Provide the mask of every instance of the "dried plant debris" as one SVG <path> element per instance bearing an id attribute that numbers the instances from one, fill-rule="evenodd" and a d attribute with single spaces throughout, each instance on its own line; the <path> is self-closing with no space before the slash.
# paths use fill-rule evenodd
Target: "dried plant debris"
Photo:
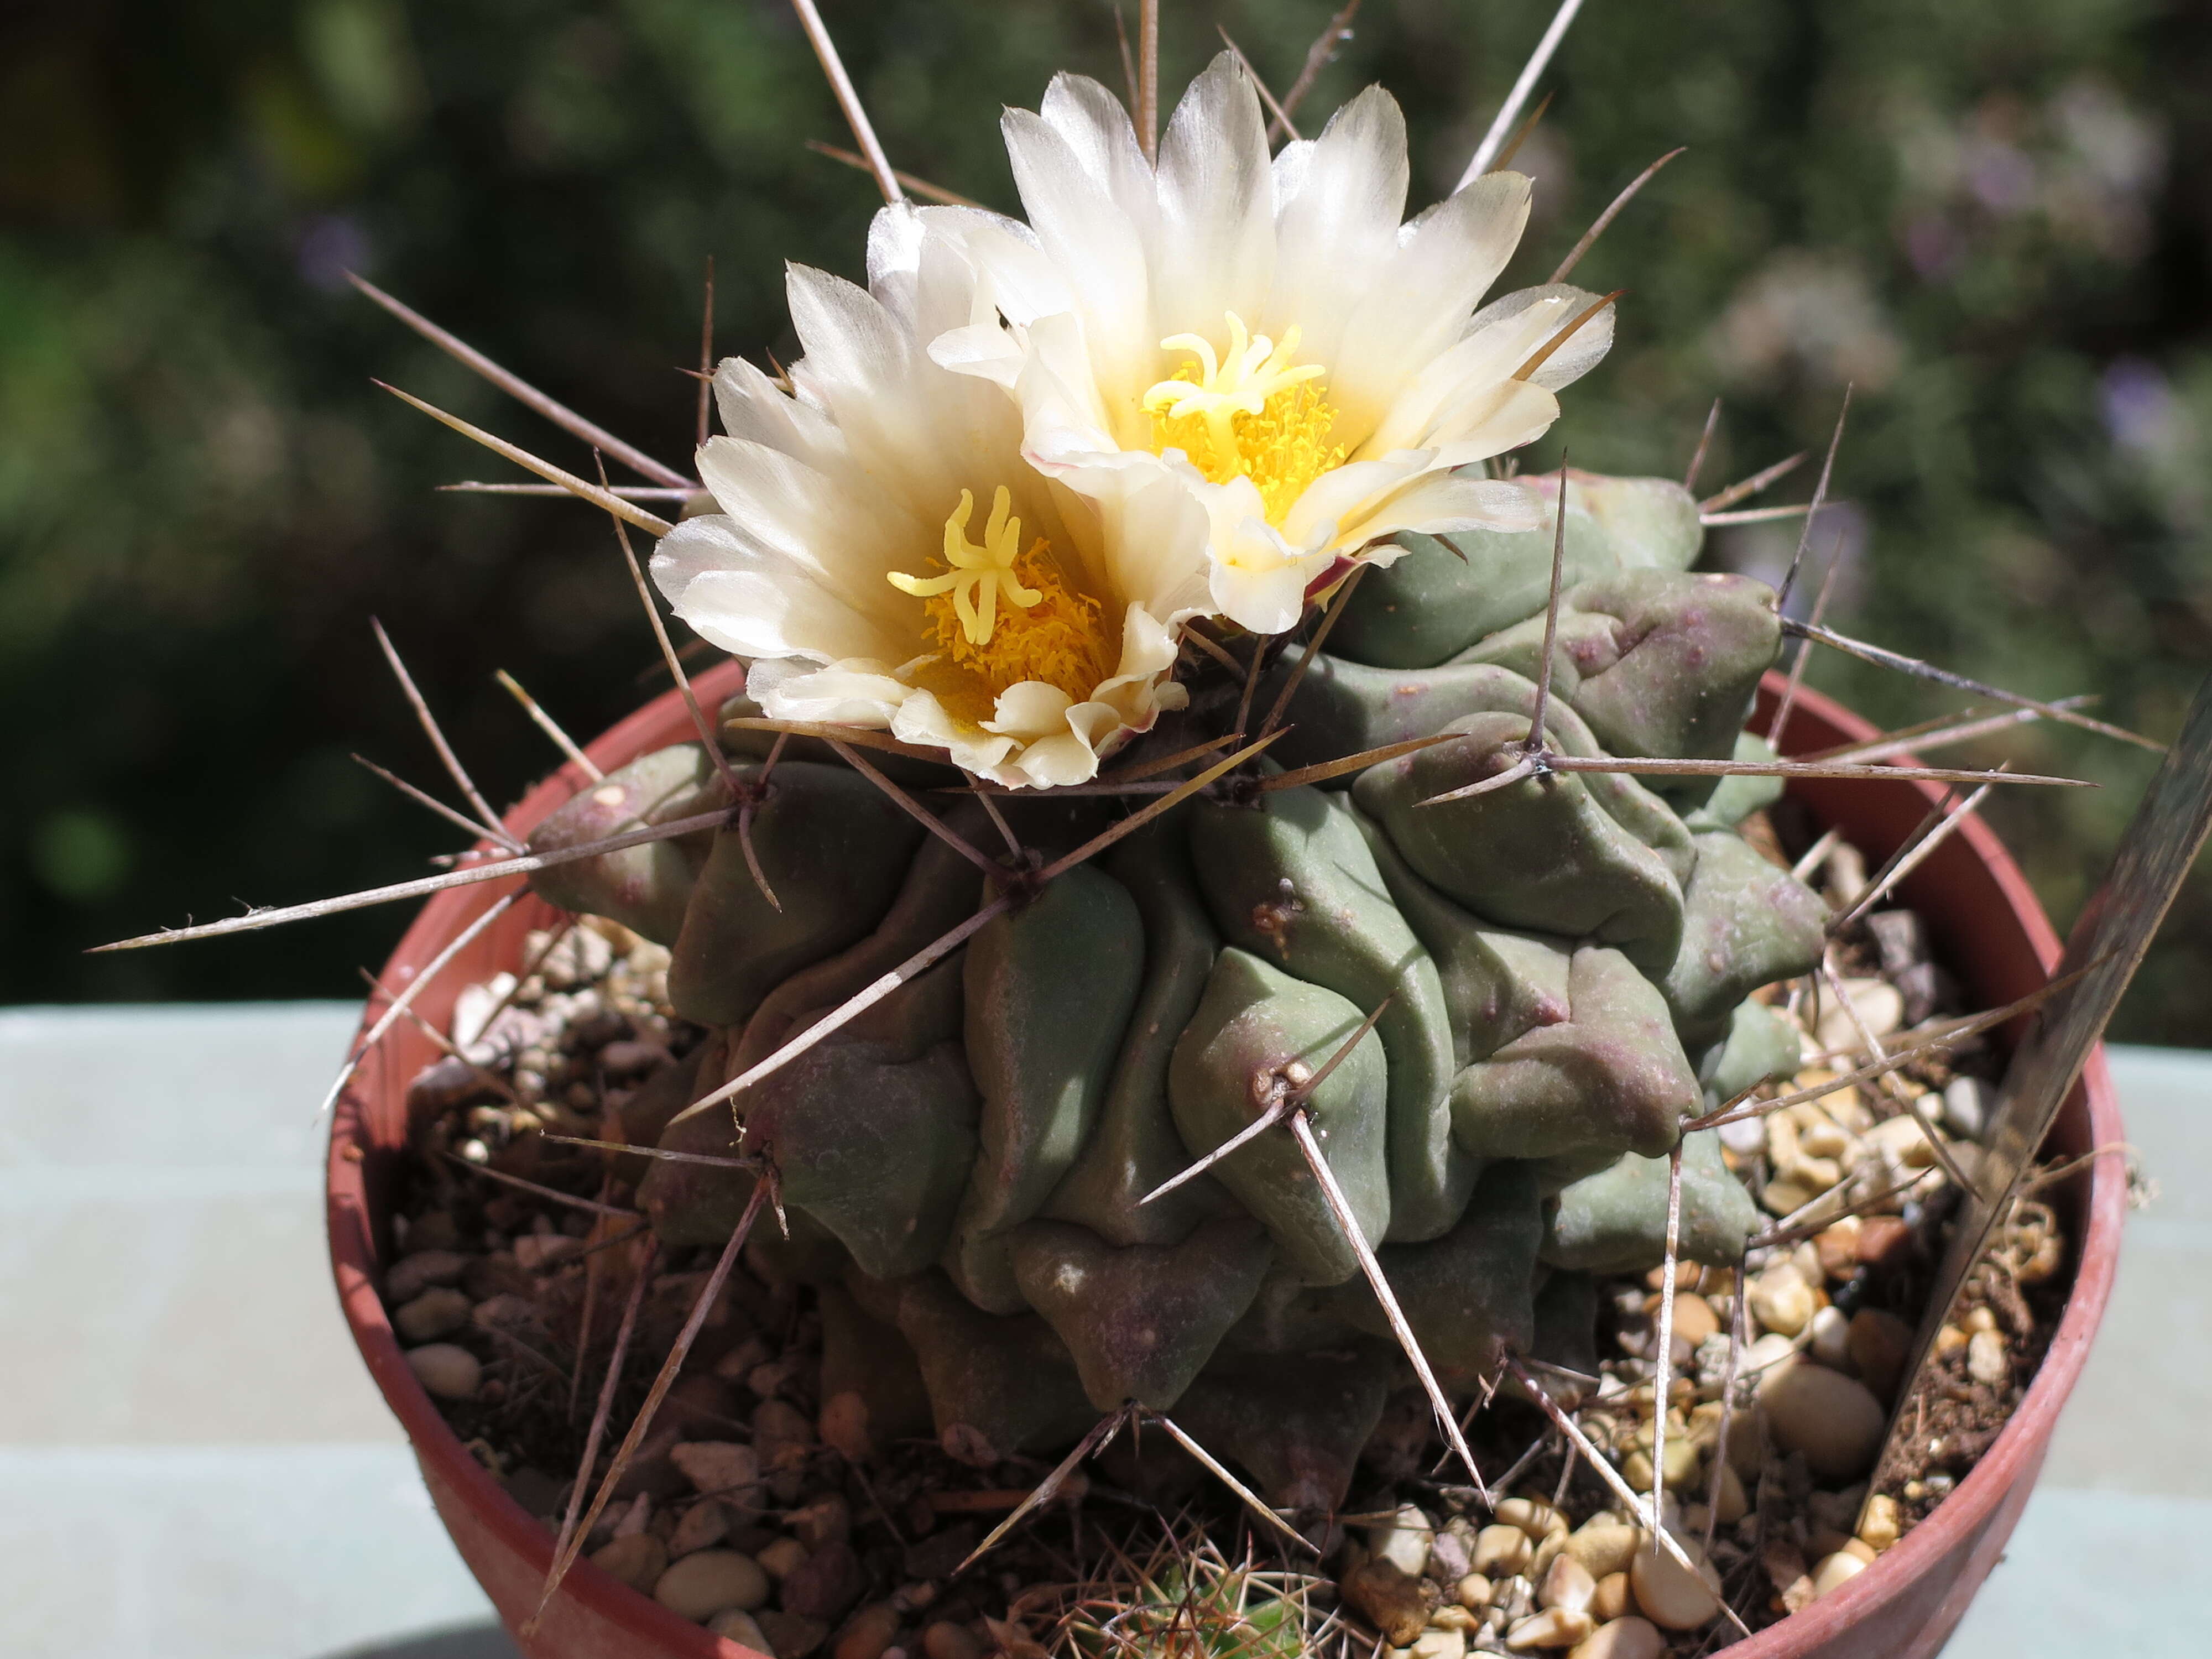
<path id="1" fill-rule="evenodd" d="M 684 1615 L 783 1659 L 1052 1654 L 1238 1656 L 1389 1651 L 1425 1659 L 1572 1649 L 1609 1656 L 1703 1654 L 1732 1638 L 1722 1603 L 1755 1630 L 1840 1585 L 1927 1516 L 1996 1437 L 2034 1373 L 2063 1308 L 2070 1258 L 2057 1211 L 2039 1197 L 2016 1200 L 1907 1407 L 1914 1431 L 1873 1468 L 1954 1195 L 1946 1161 L 1972 1175 L 1996 1056 L 1978 1040 L 1917 1055 L 1870 1082 L 1841 1082 L 1877 1048 L 1904 1049 L 1962 1011 L 1912 912 L 1893 906 L 1865 915 L 1834 941 L 1832 978 L 1812 975 L 1758 994 L 1767 1024 L 1745 1036 L 1778 1048 L 1746 1104 L 1834 1089 L 1724 1126 L 1680 1167 L 1675 1273 L 1611 1270 L 1602 1228 L 1566 1229 L 1583 1266 L 1551 1269 L 1547 1316 L 1578 1338 L 1546 1344 L 1536 1376 L 1615 1480 L 1645 1498 L 1632 1508 L 1510 1382 L 1467 1422 L 1495 1508 L 1465 1481 L 1409 1369 L 1360 1453 L 1349 1509 L 1320 1525 L 1321 1561 L 1291 1550 L 1142 1415 L 963 1572 L 980 1540 L 1045 1482 L 1051 1462 L 935 1437 L 924 1381 L 877 1310 L 804 1281 L 805 1234 L 750 1243 L 584 1548 L 592 1562 Z M 709 1039 L 667 1006 L 668 951 L 612 922 L 591 916 L 527 940 L 521 967 L 459 994 L 446 1054 L 410 1091 L 415 1132 L 386 1299 L 411 1361 L 457 1433 L 524 1507 L 558 1529 L 627 1305 L 638 1322 L 609 1398 L 612 1425 L 629 1424 L 707 1278 L 713 1249 L 654 1255 L 634 1193 L 665 1122 L 689 1101 Z M 1841 838 L 1814 836 L 1784 810 L 1747 824 L 1747 840 L 1812 881 L 1839 916 L 1866 892 L 1866 861 Z M 1692 1260 L 1715 1181 L 1764 1212 L 1748 1248 L 1729 1266 Z M 1660 1517 L 1697 1572 L 1652 1547 L 1653 1487 Z M 1668 1158 L 1632 1175 L 1669 1187 Z"/>

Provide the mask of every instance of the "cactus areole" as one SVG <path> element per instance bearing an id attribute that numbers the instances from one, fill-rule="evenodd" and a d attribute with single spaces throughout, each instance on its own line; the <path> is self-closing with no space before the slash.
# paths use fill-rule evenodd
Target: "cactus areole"
<path id="1" fill-rule="evenodd" d="M 776 1182 L 791 1232 L 750 1246 L 769 1271 L 844 1291 L 884 1341 L 911 1346 L 945 1443 L 982 1460 L 1063 1446 L 1126 1401 L 1169 1412 L 1291 1506 L 1334 1506 L 1407 1363 L 1346 1232 L 1288 1131 L 1275 1124 L 1150 1203 L 1147 1195 L 1294 1095 L 1435 1374 L 1460 1395 L 1496 1376 L 1505 1348 L 1571 1362 L 1589 1345 L 1590 1274 L 1656 1266 L 1664 1255 L 1668 1154 L 1708 1103 L 1799 1063 L 1755 992 L 1819 960 L 1823 905 L 1739 836 L 1737 824 L 1779 789 L 1771 780 L 1545 771 L 1468 799 L 1423 804 L 1504 771 L 1526 752 L 1538 691 L 1559 484 L 1525 478 L 1531 528 L 1401 537 L 1395 562 L 1364 570 L 1322 650 L 1266 641 L 1252 694 L 1224 666 L 1183 673 L 1188 702 L 1125 751 L 1130 772 L 1228 732 L 1289 694 L 1270 752 L 1049 881 L 1036 874 L 1147 799 L 1032 788 L 992 800 L 1020 849 L 988 873 L 817 738 L 775 738 L 743 695 L 721 709 L 729 775 L 695 742 L 647 753 L 573 799 L 531 837 L 546 851 L 750 799 L 747 822 L 540 871 L 536 890 L 558 906 L 609 917 L 670 948 L 675 1011 L 707 1029 L 685 1110 L 625 1129 L 671 1151 L 752 1158 Z M 1741 728 L 1779 640 L 1771 592 L 1746 578 L 1690 573 L 1701 539 L 1694 502 L 1676 483 L 1570 473 L 1544 746 L 1559 756 L 1749 757 L 1766 751 Z M 655 1161 L 639 1200 L 671 1245 L 726 1242 L 761 1176 L 704 1163 Z M 1683 1139 L 1681 1251 L 1699 1261 L 1733 1261 L 1754 1227 L 1754 1210 L 1707 1132 Z M 1003 893 L 1014 899 L 952 952 L 732 1097 L 706 1098 Z M 952 766 L 870 753 L 971 848 L 1007 844 Z M 1267 788 L 1284 772 L 1423 737 L 1440 741 L 1315 783 Z"/>

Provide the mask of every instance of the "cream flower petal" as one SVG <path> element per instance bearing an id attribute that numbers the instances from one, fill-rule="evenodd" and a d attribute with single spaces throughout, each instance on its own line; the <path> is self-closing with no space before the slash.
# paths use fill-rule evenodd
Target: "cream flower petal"
<path id="1" fill-rule="evenodd" d="M 919 746 L 944 748 L 952 763 L 964 769 L 1002 782 L 1010 781 L 1000 774 L 1008 757 L 1018 754 L 1022 746 L 1013 737 L 988 733 L 978 726 L 952 717 L 933 693 L 908 689 L 893 715 L 890 730 L 900 740 Z M 1018 774 L 1012 781 L 1018 784 L 1027 781 Z"/>
<path id="2" fill-rule="evenodd" d="M 1264 325 L 1277 338 L 1291 325 L 1302 329 L 1305 350 L 1317 362 L 1337 360 L 1349 315 L 1379 270 L 1397 256 L 1397 234 L 1407 192 L 1408 168 L 1404 119 L 1396 101 L 1379 87 L 1369 88 L 1334 115 L 1318 139 L 1285 148 L 1275 162 L 1277 263 Z"/>
<path id="3" fill-rule="evenodd" d="M 1554 393 L 1530 382 L 1506 381 L 1472 386 L 1439 417 L 1436 430 L 1436 453 L 1438 466 L 1457 467 L 1508 453 L 1531 442 L 1551 427 L 1559 416 L 1559 402 Z"/>
<path id="4" fill-rule="evenodd" d="M 1558 417 L 1557 392 L 1601 357 L 1611 339 L 1611 315 L 1591 318 L 1522 383 L 1516 374 L 1589 302 L 1578 289 L 1532 289 L 1476 310 L 1516 246 L 1528 216 L 1531 183 L 1521 174 L 1491 173 L 1401 225 L 1408 175 L 1403 118 L 1389 94 L 1372 88 L 1344 106 L 1316 140 L 1290 143 L 1270 164 L 1255 88 L 1227 53 L 1191 83 L 1170 123 L 1157 170 L 1146 167 L 1124 112 L 1098 83 L 1062 77 L 1035 117 L 1011 112 L 1005 128 L 1034 244 L 994 225 L 957 229 L 973 270 L 979 308 L 933 342 L 935 358 L 976 384 L 1000 386 L 1020 411 L 1023 455 L 1058 485 L 1088 498 L 1125 538 L 1125 568 L 1146 568 L 1153 614 L 1171 617 L 1207 606 L 1249 628 L 1281 629 L 1300 615 L 1304 583 L 1338 556 L 1364 556 L 1384 534 L 1512 520 L 1511 498 L 1459 471 L 1529 442 Z M 1120 519 L 1164 478 L 1202 506 L 1206 602 L 1197 602 L 1186 574 L 1197 520 L 1147 496 L 1143 532 Z"/>
<path id="5" fill-rule="evenodd" d="M 1301 496 L 1282 521 L 1283 532 L 1293 543 L 1308 544 L 1322 535 L 1334 544 L 1337 530 L 1358 518 L 1372 503 L 1401 489 L 1434 465 L 1434 452 L 1413 450 L 1340 466 L 1319 478 Z"/>
<path id="6" fill-rule="evenodd" d="M 1522 486 L 1510 480 L 1493 480 L 1468 472 L 1431 472 L 1422 474 L 1405 488 L 1368 507 L 1358 519 L 1343 526 L 1338 546 L 1347 548 L 1407 531 L 1437 535 L 1476 529 L 1520 531 L 1534 528 L 1543 520 L 1542 508 Z"/>
<path id="7" fill-rule="evenodd" d="M 1091 77 L 1064 72 L 1054 76 L 1039 106 L 1040 118 L 1062 137 L 1084 172 L 1103 186 L 1110 198 L 1121 209 L 1142 242 L 1149 247 L 1158 234 L 1158 209 L 1152 166 L 1146 161 L 1131 118 L 1117 98 L 1105 86 Z"/>
<path id="8" fill-rule="evenodd" d="M 911 564 L 910 549 L 929 544 L 934 526 L 902 512 L 886 496 L 854 497 L 848 477 L 830 475 L 764 445 L 717 435 L 697 453 L 702 478 L 725 513 L 743 527 L 747 542 L 764 553 L 786 560 L 818 582 L 836 586 L 858 569 L 877 580 L 854 584 L 854 602 L 871 615 L 896 616 L 903 598 L 882 578 L 884 571 Z"/>
<path id="9" fill-rule="evenodd" d="M 1030 467 L 1022 458 L 1022 412 L 996 378 L 1045 398 L 1055 361 L 1073 379 L 1069 403 L 1097 402 L 1080 319 L 1057 304 L 1061 279 L 1027 228 L 984 213 L 891 207 L 878 216 L 870 239 L 871 290 L 797 266 L 788 275 L 794 325 L 805 349 L 784 388 L 743 363 L 724 364 L 715 386 L 735 435 L 714 438 L 700 449 L 701 474 L 724 511 L 679 524 L 655 550 L 653 574 L 679 613 L 708 639 L 750 659 L 749 684 L 771 715 L 885 728 L 1010 787 L 1076 781 L 1096 775 L 1099 757 L 1182 703 L 1171 626 L 1206 604 L 1206 512 L 1156 459 L 1104 504 Z M 1005 300 L 1060 356 L 1006 351 L 998 342 Z"/>
<path id="10" fill-rule="evenodd" d="M 1157 354 L 1158 332 L 1152 324 L 1149 303 L 1150 284 L 1144 240 L 1105 182 L 1087 173 L 1078 153 L 1060 131 L 1040 116 L 1010 109 L 1001 122 L 1016 183 L 1043 250 L 1054 259 L 1067 283 L 1102 391 L 1123 399 L 1139 397 Z"/>
<path id="11" fill-rule="evenodd" d="M 1097 757 L 1091 744 L 1079 733 L 1072 729 L 1026 744 L 1015 768 L 1021 782 L 1037 787 L 1053 787 L 1088 781 L 1097 774 Z"/>
<path id="12" fill-rule="evenodd" d="M 1362 456 L 1428 445 L 1447 428 L 1444 410 L 1478 392 L 1508 385 L 1508 378 L 1553 333 L 1572 319 L 1577 311 L 1563 295 L 1539 300 L 1471 331 L 1426 365 L 1403 386 L 1380 424 L 1358 451 Z"/>
<path id="13" fill-rule="evenodd" d="M 715 370 L 713 386 L 716 404 L 725 431 L 733 438 L 759 442 L 817 467 L 836 464 L 847 453 L 842 433 L 818 404 L 787 394 L 759 368 L 742 358 L 724 358 Z"/>
<path id="14" fill-rule="evenodd" d="M 900 650 L 900 637 L 799 569 L 746 542 L 733 520 L 708 514 L 687 521 L 663 539 L 653 559 L 653 575 L 678 615 L 696 631 L 724 649 L 743 656 L 801 657 L 820 663 L 852 657 L 888 656 Z"/>
<path id="15" fill-rule="evenodd" d="M 1238 625 L 1258 633 L 1275 634 L 1294 626 L 1303 611 L 1306 586 L 1334 557 L 1326 545 L 1296 547 L 1264 519 L 1261 500 L 1249 479 L 1239 477 L 1224 485 L 1199 484 L 1194 487 L 1206 504 L 1212 522 L 1210 590 L 1214 609 Z M 1334 524 L 1324 526 L 1324 534 L 1334 534 Z"/>
<path id="16" fill-rule="evenodd" d="M 1338 441 L 1357 447 L 1380 422 L 1399 388 L 1465 332 L 1468 314 L 1512 255 L 1528 216 L 1531 181 L 1521 173 L 1486 173 L 1423 216 L 1414 233 L 1377 276 L 1349 319 L 1329 380 L 1329 395 L 1339 413 Z"/>
<path id="17" fill-rule="evenodd" d="M 1019 683 L 999 695 L 992 720 L 981 723 L 986 731 L 1026 739 L 1038 739 L 1066 728 L 1066 712 L 1075 705 L 1075 699 L 1064 690 L 1038 681 Z"/>
<path id="18" fill-rule="evenodd" d="M 1160 146 L 1158 175 L 1159 237 L 1152 264 L 1152 316 L 1159 337 L 1188 331 L 1213 334 L 1231 310 L 1257 319 L 1263 313 L 1274 272 L 1276 252 L 1266 127 L 1255 90 L 1235 58 L 1224 51 L 1188 88 L 1175 110 Z"/>
<path id="19" fill-rule="evenodd" d="M 746 689 L 771 719 L 855 726 L 866 729 L 887 729 L 898 709 L 913 693 L 884 663 L 858 657 L 813 670 L 789 659 L 764 659 L 755 664 L 747 677 Z"/>
<path id="20" fill-rule="evenodd" d="M 1533 383 L 1554 392 L 1565 388 L 1596 365 L 1608 352 L 1614 335 L 1614 308 L 1609 306 L 1586 322 L 1530 376 Z M 1475 314 L 1468 325 L 1470 335 L 1514 319 L 1534 306 L 1554 301 L 1558 324 L 1545 331 L 1543 338 L 1571 324 L 1600 297 L 1568 283 L 1523 289 L 1500 298 Z"/>

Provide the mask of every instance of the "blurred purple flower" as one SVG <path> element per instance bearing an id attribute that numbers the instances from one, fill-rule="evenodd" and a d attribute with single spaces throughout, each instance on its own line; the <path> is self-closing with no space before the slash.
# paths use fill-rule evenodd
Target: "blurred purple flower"
<path id="1" fill-rule="evenodd" d="M 348 270 L 363 271 L 368 264 L 371 249 L 367 234 L 356 220 L 345 214 L 330 214 L 317 216 L 307 223 L 298 238 L 296 265 L 302 280 L 320 290 L 333 291 L 344 288 Z"/>
<path id="2" fill-rule="evenodd" d="M 2155 366 L 2141 359 L 2124 357 L 2111 362 L 2100 380 L 2099 398 L 2100 413 L 2110 439 L 2117 447 L 2142 453 L 2158 453 L 2170 447 L 2179 413 L 2177 399 L 2166 376 Z"/>

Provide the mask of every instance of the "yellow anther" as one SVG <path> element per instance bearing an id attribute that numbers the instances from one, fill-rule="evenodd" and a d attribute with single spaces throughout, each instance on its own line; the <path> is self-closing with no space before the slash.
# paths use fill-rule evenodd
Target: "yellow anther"
<path id="1" fill-rule="evenodd" d="M 1227 313 L 1230 342 L 1227 356 L 1218 358 L 1210 342 L 1194 335 L 1176 335 L 1161 342 L 1164 349 L 1187 351 L 1194 358 L 1146 392 L 1142 405 L 1152 417 L 1154 453 L 1178 448 L 1206 480 L 1218 484 L 1239 476 L 1249 478 L 1261 493 L 1269 522 L 1279 523 L 1313 480 L 1344 462 L 1344 448 L 1328 442 L 1335 413 L 1325 399 L 1321 364 L 1291 368 L 1301 336 L 1297 326 L 1286 327 L 1279 342 L 1250 335 L 1240 316 Z"/>
<path id="2" fill-rule="evenodd" d="M 1011 515 L 1010 489 L 1002 485 L 997 488 L 981 547 L 968 539 L 966 531 L 975 507 L 971 491 L 963 489 L 958 507 L 948 518 L 944 527 L 943 553 L 950 570 L 935 578 L 917 578 L 896 572 L 887 573 L 886 580 L 903 592 L 925 599 L 950 593 L 966 642 L 979 647 L 989 643 L 997 623 L 997 606 L 1001 593 L 1011 606 L 1027 611 L 1044 597 L 1041 591 L 1024 586 L 1014 572 L 1020 547 L 1020 520 Z"/>
<path id="3" fill-rule="evenodd" d="M 1279 343 L 1264 335 L 1252 336 L 1237 313 L 1225 313 L 1231 342 L 1225 358 L 1218 359 L 1210 342 L 1194 334 L 1178 334 L 1162 340 L 1162 349 L 1188 351 L 1198 358 L 1198 380 L 1172 378 L 1156 382 L 1143 397 L 1144 409 L 1172 420 L 1194 416 L 1203 418 L 1217 450 L 1226 453 L 1235 447 L 1235 416 L 1259 415 L 1271 396 L 1325 374 L 1322 365 L 1289 367 L 1301 337 L 1296 325 L 1286 329 Z"/>

